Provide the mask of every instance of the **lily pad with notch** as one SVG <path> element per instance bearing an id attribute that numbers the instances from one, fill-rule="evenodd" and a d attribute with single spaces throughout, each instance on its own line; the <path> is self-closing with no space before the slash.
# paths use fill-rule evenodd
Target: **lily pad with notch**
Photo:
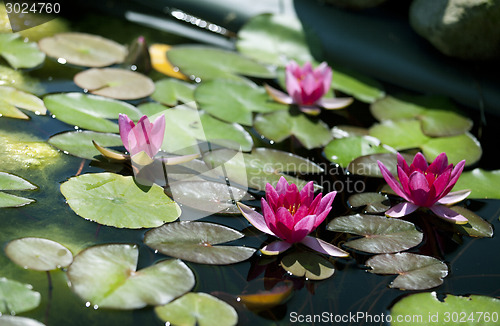
<path id="1" fill-rule="evenodd" d="M 454 188 L 455 191 L 468 189 L 472 191 L 468 198 L 483 199 L 500 199 L 500 187 L 497 186 L 500 184 L 500 170 L 494 170 L 490 171 L 479 168 L 476 168 L 472 170 L 463 172 L 457 182 Z"/>
<path id="2" fill-rule="evenodd" d="M 14 69 L 25 68 L 33 68 L 43 63 L 45 59 L 45 55 L 38 47 L 36 43 L 32 42 L 26 42 L 16 33 L 0 33 L 0 54 Z"/>
<path id="3" fill-rule="evenodd" d="M 371 154 L 358 157 L 349 163 L 347 167 L 348 171 L 354 174 L 364 176 L 374 177 L 378 177 L 382 178 L 382 174 L 378 165 L 377 160 L 383 163 L 393 175 L 397 175 L 397 157 L 396 153 L 377 153 L 375 154 Z M 404 157 L 407 162 L 412 162 L 414 156 L 409 154 L 403 153 L 399 153 Z"/>
<path id="4" fill-rule="evenodd" d="M 456 224 L 445 223 L 444 227 L 451 227 L 452 231 L 460 233 L 468 236 L 481 238 L 484 237 L 493 237 L 493 228 L 491 224 L 487 221 L 483 219 L 478 215 L 466 208 L 461 206 L 453 206 L 449 208 L 467 218 L 468 222 L 462 225 Z"/>
<path id="5" fill-rule="evenodd" d="M 37 115 L 45 115 L 47 110 L 44 104 L 43 100 L 34 95 L 18 90 L 12 87 L 0 86 L 0 117 L 6 117 L 20 119 L 24 119 L 26 120 L 30 118 L 19 109 L 27 110 L 33 112 Z"/>
<path id="6" fill-rule="evenodd" d="M 39 306 L 41 300 L 41 296 L 39 292 L 33 291 L 33 287 L 28 284 L 21 283 L 17 281 L 8 279 L 4 277 L 0 277 L 0 296 L 2 299 L 0 306 L 0 317 L 2 314 L 11 315 L 22 313 L 34 309 Z M 0 320 L 0 324 L 4 325 L 1 318 Z"/>
<path id="7" fill-rule="evenodd" d="M 376 80 L 355 71 L 338 67 L 332 67 L 332 83 L 331 85 L 333 89 L 338 90 L 344 93 L 352 96 L 358 100 L 367 103 L 372 103 L 385 96 L 385 92 L 381 83 Z"/>
<path id="8" fill-rule="evenodd" d="M 281 261 L 281 265 L 286 271 L 295 276 L 300 277 L 304 277 L 311 280 L 323 280 L 333 276 L 335 269 L 332 263 L 320 255 L 308 252 L 293 252 L 283 257 Z"/>
<path id="9" fill-rule="evenodd" d="M 155 89 L 151 97 L 152 99 L 165 105 L 172 106 L 176 105 L 178 102 L 187 103 L 194 101 L 194 92 L 196 88 L 196 85 L 192 84 L 172 78 L 164 79 L 155 82 Z"/>
<path id="10" fill-rule="evenodd" d="M 39 188 L 27 180 L 12 174 L 4 172 L 0 172 L 0 192 L 0 208 L 11 207 L 18 207 L 26 205 L 35 201 L 32 199 L 16 196 L 2 191 L 9 190 L 34 190 Z"/>
<path id="11" fill-rule="evenodd" d="M 389 209 L 390 205 L 389 198 L 385 195 L 380 193 L 370 192 L 366 192 L 362 193 L 359 193 L 352 195 L 348 198 L 348 202 L 351 208 L 354 208 L 364 206 L 364 212 L 373 214 L 374 213 L 382 213 Z"/>

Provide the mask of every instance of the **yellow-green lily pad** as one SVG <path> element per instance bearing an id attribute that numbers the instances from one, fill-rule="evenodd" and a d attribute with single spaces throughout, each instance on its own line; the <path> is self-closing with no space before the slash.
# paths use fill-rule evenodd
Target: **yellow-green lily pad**
<path id="1" fill-rule="evenodd" d="M 0 117 L 7 117 L 21 119 L 29 119 L 29 117 L 21 111 L 19 109 L 27 110 L 33 112 L 38 115 L 46 115 L 46 109 L 43 100 L 34 95 L 18 90 L 12 87 L 0 86 Z"/>
<path id="2" fill-rule="evenodd" d="M 36 43 L 32 42 L 24 42 L 20 35 L 15 33 L 2 33 L 0 36 L 0 54 L 14 69 L 23 68 L 32 68 L 41 64 L 45 59 L 45 54 L 41 52 Z"/>
<path id="3" fill-rule="evenodd" d="M 4 277 L 0 277 L 0 318 L 2 317 L 2 314 L 11 315 L 22 313 L 33 309 L 39 306 L 41 299 L 40 293 L 33 291 L 32 286 L 28 284 L 24 284 Z M 0 320 L 0 325 L 4 325 L 2 319 Z"/>

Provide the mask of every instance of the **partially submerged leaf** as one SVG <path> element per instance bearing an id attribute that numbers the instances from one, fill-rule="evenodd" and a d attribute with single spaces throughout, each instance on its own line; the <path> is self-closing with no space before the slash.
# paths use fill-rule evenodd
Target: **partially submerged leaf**
<path id="1" fill-rule="evenodd" d="M 163 79 L 155 82 L 155 90 L 151 96 L 152 99 L 163 104 L 170 106 L 174 106 L 179 102 L 186 103 L 194 101 L 194 93 L 196 86 L 192 84 L 175 79 Z"/>
<path id="2" fill-rule="evenodd" d="M 361 74 L 357 72 L 341 68 L 334 67 L 332 73 L 332 82 L 331 86 L 336 90 L 342 91 L 344 93 L 350 95 L 363 102 L 371 103 L 385 96 L 385 92 L 383 86 L 377 81 L 367 76 Z"/>
<path id="3" fill-rule="evenodd" d="M 397 157 L 396 153 L 375 153 L 377 154 L 372 154 L 361 156 L 351 161 L 347 167 L 348 170 L 352 173 L 363 176 L 378 177 L 382 178 L 382 174 L 378 165 L 377 160 L 383 163 L 393 175 L 397 175 Z M 404 153 L 399 153 L 404 157 L 407 162 L 412 162 L 414 156 Z"/>
<path id="4" fill-rule="evenodd" d="M 39 188 L 28 181 L 15 175 L 3 172 L 0 172 L 0 190 L 34 190 Z M 0 208 L 11 207 L 18 207 L 26 205 L 31 203 L 35 200 L 22 197 L 19 197 L 8 193 L 0 192 Z"/>
<path id="5" fill-rule="evenodd" d="M 323 151 L 327 159 L 343 167 L 347 167 L 350 162 L 362 156 L 380 153 L 390 153 L 395 151 L 391 148 L 383 144 L 376 138 L 368 136 L 355 136 L 343 138 L 334 139 L 326 145 Z"/>
<path id="6" fill-rule="evenodd" d="M 43 100 L 34 95 L 18 90 L 12 87 L 0 86 L 0 117 L 7 117 L 21 119 L 29 119 L 29 117 L 21 111 L 19 109 L 27 110 L 33 112 L 38 115 L 46 115 L 46 109 Z"/>
<path id="7" fill-rule="evenodd" d="M 335 269 L 331 262 L 321 256 L 320 255 L 308 252 L 294 252 L 282 258 L 281 265 L 285 270 L 295 276 L 302 277 L 312 280 L 322 280 L 330 277 L 335 273 Z"/>
<path id="8" fill-rule="evenodd" d="M 5 325 L 1 319 L 3 314 L 8 315 L 12 315 L 22 313 L 33 309 L 39 306 L 41 298 L 40 293 L 33 291 L 32 286 L 28 284 L 24 284 L 4 277 L 0 277 L 0 296 L 1 300 L 0 307 L 0 324 Z"/>
<path id="9" fill-rule="evenodd" d="M 48 143 L 66 153 L 79 157 L 92 160 L 96 160 L 96 156 L 101 154 L 92 143 L 94 141 L 100 145 L 106 147 L 113 147 L 124 146 L 119 135 L 112 133 L 103 133 L 91 131 L 74 131 L 72 132 L 67 132 L 55 135 L 48 139 Z"/>
<path id="10" fill-rule="evenodd" d="M 34 319 L 29 318 L 25 317 L 16 316 L 4 315 L 0 315 L 0 324 L 3 326 L 44 326 L 46 325 Z"/>
<path id="11" fill-rule="evenodd" d="M 24 42 L 18 33 L 0 33 L 0 54 L 14 69 L 23 68 L 32 68 L 38 66 L 45 60 L 45 54 L 40 51 L 36 43 L 32 42 Z"/>
<path id="12" fill-rule="evenodd" d="M 451 209 L 458 213 L 467 218 L 468 222 L 465 224 L 460 225 L 458 224 L 453 224 L 453 229 L 459 232 L 459 233 L 474 237 L 493 237 L 493 228 L 491 224 L 473 212 L 463 207 L 459 206 L 452 206 Z"/>
<path id="13" fill-rule="evenodd" d="M 287 301 L 291 297 L 293 289 L 293 283 L 290 281 L 285 281 L 277 284 L 273 288 L 259 291 L 255 291 L 254 286 L 251 286 L 251 282 L 247 287 L 252 289 L 252 293 L 247 293 L 241 294 L 237 297 L 237 301 L 242 303 L 249 309 L 255 312 L 259 312 L 265 310 L 270 309 Z"/>
<path id="14" fill-rule="evenodd" d="M 390 208 L 389 198 L 385 194 L 370 192 L 366 192 L 364 193 L 358 193 L 353 195 L 349 197 L 348 202 L 350 206 L 354 208 L 364 206 L 364 212 L 369 213 L 380 213 L 384 212 Z"/>

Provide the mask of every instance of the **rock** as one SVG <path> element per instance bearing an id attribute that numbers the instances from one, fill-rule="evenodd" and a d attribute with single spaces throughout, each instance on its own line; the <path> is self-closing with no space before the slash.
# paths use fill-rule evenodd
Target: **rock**
<path id="1" fill-rule="evenodd" d="M 410 24 L 416 32 L 425 38 L 439 50 L 446 55 L 463 59 L 480 60 L 500 59 L 500 0 L 414 0 L 410 8 Z"/>
<path id="2" fill-rule="evenodd" d="M 322 0 L 326 3 L 328 3 L 337 6 L 337 7 L 353 9 L 362 9 L 374 7 L 379 5 L 386 1 L 387 0 Z"/>

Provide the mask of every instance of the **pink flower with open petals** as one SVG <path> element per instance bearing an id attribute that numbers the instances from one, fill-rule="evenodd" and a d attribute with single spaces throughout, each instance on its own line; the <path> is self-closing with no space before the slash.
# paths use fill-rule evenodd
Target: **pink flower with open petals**
<path id="1" fill-rule="evenodd" d="M 296 62 L 292 60 L 286 65 L 286 87 L 288 94 L 282 92 L 268 85 L 265 86 L 268 93 L 275 101 L 285 104 L 296 104 L 304 112 L 310 114 L 319 114 L 321 107 L 328 109 L 341 109 L 352 103 L 352 98 L 322 98 L 330 89 L 332 78 L 332 70 L 325 62 L 321 63 L 317 68 L 313 69 L 310 62 L 306 62 L 303 67 L 299 66 Z"/>
<path id="2" fill-rule="evenodd" d="M 119 129 L 121 138 L 124 145 L 128 152 L 133 156 L 141 152 L 145 152 L 152 159 L 159 151 L 163 142 L 165 129 L 165 116 L 163 115 L 159 116 L 152 124 L 146 115 L 142 116 L 136 124 L 125 114 L 119 114 Z"/>
<path id="3" fill-rule="evenodd" d="M 453 168 L 453 164 L 448 164 L 448 160 L 446 154 L 441 152 L 432 163 L 428 165 L 424 156 L 420 153 L 416 154 L 410 167 L 398 152 L 398 162 L 397 169 L 399 182 L 379 160 L 378 163 L 379 167 L 384 178 L 388 184 L 396 193 L 406 201 L 395 206 L 388 210 L 385 214 L 390 217 L 401 217 L 411 213 L 420 207 L 424 207 L 428 208 L 440 217 L 447 221 L 458 224 L 466 224 L 468 219 L 444 205 L 453 204 L 463 200 L 470 194 L 470 190 L 465 190 L 449 193 L 456 183 L 464 168 L 465 164 L 465 160 L 461 161 Z"/>
<path id="4" fill-rule="evenodd" d="M 331 192 L 322 197 L 322 193 L 314 197 L 314 188 L 312 182 L 307 183 L 300 192 L 295 184 L 289 184 L 282 176 L 274 189 L 269 183 L 266 186 L 266 199 L 262 198 L 261 202 L 263 215 L 253 210 L 244 204 L 238 203 L 238 206 L 244 217 L 254 226 L 262 232 L 272 235 L 281 239 L 273 242 L 261 249 L 264 254 L 273 255 L 279 254 L 289 248 L 295 243 L 301 243 L 319 252 L 333 256 L 344 257 L 350 254 L 326 242 L 308 235 L 322 223 L 330 211 L 336 192 Z"/>

